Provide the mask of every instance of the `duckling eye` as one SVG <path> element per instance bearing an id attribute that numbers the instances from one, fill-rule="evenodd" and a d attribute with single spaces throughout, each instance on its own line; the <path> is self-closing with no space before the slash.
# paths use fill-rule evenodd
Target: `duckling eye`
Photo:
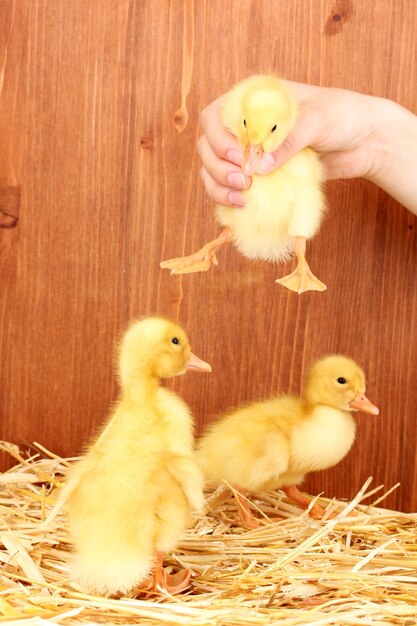
<path id="1" fill-rule="evenodd" d="M 347 380 L 343 377 L 339 377 L 337 380 L 338 383 L 341 384 L 346 384 L 347 382 Z"/>
<path id="2" fill-rule="evenodd" d="M 246 119 L 243 119 L 243 124 L 246 129 Z"/>
<path id="3" fill-rule="evenodd" d="M 180 343 L 178 338 L 177 337 L 173 337 L 175 338 L 171 338 L 173 339 L 171 340 L 173 344 L 178 345 Z"/>
<path id="4" fill-rule="evenodd" d="M 277 128 L 277 127 L 276 123 L 271 130 L 271 133 L 275 132 Z"/>

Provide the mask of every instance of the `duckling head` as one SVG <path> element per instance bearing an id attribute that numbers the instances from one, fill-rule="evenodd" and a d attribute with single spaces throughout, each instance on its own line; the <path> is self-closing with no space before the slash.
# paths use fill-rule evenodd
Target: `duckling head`
<path id="1" fill-rule="evenodd" d="M 314 405 L 324 405 L 347 411 L 359 411 L 375 415 L 379 415 L 379 409 L 369 401 L 365 395 L 366 385 L 364 372 L 354 360 L 341 355 L 332 355 L 323 358 L 314 363 L 309 372 L 304 395 L 307 403 Z"/>
<path id="2" fill-rule="evenodd" d="M 297 104 L 294 96 L 281 80 L 271 77 L 254 77 L 252 86 L 245 94 L 242 101 L 242 115 L 238 138 L 245 148 L 242 164 L 243 169 L 246 174 L 251 175 L 259 170 L 264 152 L 272 152 L 279 147 L 294 126 L 297 114 Z"/>
<path id="3" fill-rule="evenodd" d="M 178 325 L 164 318 L 153 317 L 134 322 L 128 329 L 121 342 L 119 356 L 119 364 L 120 378 L 122 385 L 128 385 L 139 379 L 146 377 L 161 378 L 168 378 L 183 374 L 187 370 L 211 371 L 211 366 L 192 354 L 188 338 L 184 330 Z"/>

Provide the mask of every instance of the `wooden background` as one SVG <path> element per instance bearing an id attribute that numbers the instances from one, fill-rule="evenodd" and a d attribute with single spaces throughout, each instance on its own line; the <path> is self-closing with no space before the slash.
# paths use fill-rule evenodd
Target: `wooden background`
<path id="1" fill-rule="evenodd" d="M 191 252 L 217 233 L 213 211 L 199 178 L 200 163 L 196 151 L 200 110 L 235 82 L 255 72 L 274 72 L 293 80 L 348 88 L 394 99 L 417 113 L 417 3 L 413 0 L 346 1 L 336 0 L 188 0 L 0 0 L 0 282 L 1 438 L 16 442 L 36 440 L 62 455 L 75 454 L 105 416 L 118 391 L 113 374 L 113 341 L 130 318 L 156 312 L 180 320 L 188 330 L 195 353 L 213 364 L 212 375 L 187 374 L 173 384 L 191 406 L 201 426 L 227 407 L 279 391 L 299 392 L 303 375 L 312 359 L 329 352 L 343 352 L 360 361 L 368 374 L 368 397 L 382 409 L 379 417 L 360 416 L 357 443 L 346 459 L 334 469 L 311 476 L 305 486 L 308 490 L 342 498 L 354 495 L 368 476 L 389 487 L 399 480 L 402 484 L 386 505 L 407 510 L 417 509 L 416 453 L 417 291 L 417 219 L 372 184 L 359 180 L 328 184 L 329 212 L 320 234 L 310 244 L 309 255 L 314 272 L 328 285 L 328 292 L 296 295 L 273 283 L 290 268 L 246 261 L 232 247 L 220 253 L 220 267 L 206 274 L 171 278 L 159 269 L 159 260 Z"/>

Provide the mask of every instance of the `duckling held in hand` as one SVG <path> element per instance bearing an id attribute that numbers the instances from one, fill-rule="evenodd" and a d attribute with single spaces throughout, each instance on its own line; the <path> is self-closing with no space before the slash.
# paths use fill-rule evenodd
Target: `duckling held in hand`
<path id="1" fill-rule="evenodd" d="M 178 325 L 162 318 L 148 318 L 132 324 L 122 340 L 119 358 L 120 398 L 107 424 L 99 437 L 72 470 L 66 486 L 69 527 L 76 549 L 74 569 L 80 584 L 88 590 L 106 594 L 124 593 L 141 584 L 159 585 L 174 593 L 187 586 L 190 578 L 188 570 L 170 576 L 162 566 L 162 555 L 175 549 L 181 534 L 190 522 L 192 509 L 201 510 L 204 504 L 202 474 L 193 454 L 193 419 L 187 406 L 177 394 L 160 386 L 160 379 L 181 375 L 188 369 L 211 371 L 210 366 L 192 354 L 186 334 Z M 152 571 L 154 580 L 147 580 Z"/>
<path id="2" fill-rule="evenodd" d="M 263 153 L 275 151 L 294 127 L 297 117 L 297 104 L 294 95 L 283 81 L 271 76 L 253 76 L 238 84 L 224 96 L 221 111 L 221 116 L 225 127 L 234 135 L 245 150 L 242 166 L 245 173 L 253 176 L 252 185 L 244 191 L 245 205 L 243 209 L 217 205 L 217 220 L 225 228 L 219 236 L 193 255 L 161 262 L 161 267 L 171 269 L 172 274 L 188 273 L 208 270 L 212 263 L 218 265 L 216 251 L 227 242 L 233 242 L 243 255 L 251 259 L 259 259 L 277 262 L 288 260 L 294 251 L 298 262 L 296 269 L 289 275 L 275 281 L 300 294 L 308 290 L 324 291 L 327 287 L 313 275 L 305 258 L 306 241 L 312 238 L 318 230 L 325 207 L 325 201 L 322 189 L 323 169 L 318 156 L 312 149 L 306 148 L 294 155 L 287 163 L 265 175 L 259 174 Z"/>
<path id="3" fill-rule="evenodd" d="M 246 499 L 240 496 L 247 492 L 264 491 L 282 488 L 288 496 L 304 508 L 309 506 L 310 502 L 296 487 L 310 471 L 321 470 L 334 466 L 348 453 L 355 439 L 356 423 L 352 415 L 356 410 L 378 416 L 379 410 L 365 397 L 365 376 L 362 370 L 353 360 L 341 355 L 332 355 L 320 359 L 311 367 L 302 397 L 284 395 L 244 406 L 228 413 L 208 428 L 198 444 L 197 457 L 208 480 L 220 483 L 224 480 L 236 488 L 236 496 L 240 520 L 245 526 L 255 527 L 259 524 L 252 516 Z M 323 514 L 322 508 L 316 505 L 310 511 L 311 516 L 320 518 Z"/>

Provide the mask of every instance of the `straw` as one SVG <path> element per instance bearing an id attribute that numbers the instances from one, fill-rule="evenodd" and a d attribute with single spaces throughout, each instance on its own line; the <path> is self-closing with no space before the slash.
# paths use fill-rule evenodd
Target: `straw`
<path id="1" fill-rule="evenodd" d="M 50 624 L 121 624 L 221 626 L 256 625 L 311 626 L 365 624 L 380 626 L 390 624 L 409 626 L 417 624 L 417 514 L 408 514 L 377 507 L 392 489 L 381 495 L 382 487 L 370 488 L 371 478 L 360 488 L 351 503 L 320 497 L 315 499 L 326 509 L 327 517 L 320 521 L 313 520 L 281 492 L 258 493 L 249 496 L 250 505 L 261 524 L 259 528 L 248 531 L 238 526 L 236 506 L 232 493 L 225 485 L 219 488 L 208 487 L 206 513 L 194 517 L 194 526 L 185 532 L 175 553 L 165 557 L 165 565 L 172 568 L 190 567 L 194 575 L 189 589 L 174 597 L 166 593 L 131 595 L 117 599 L 87 593 L 72 582 L 71 561 L 71 545 L 59 496 L 66 474 L 74 459 L 63 459 L 37 443 L 29 446 L 31 457 L 12 444 L 1 441 L 0 449 L 7 451 L 18 463 L 0 476 L 0 565 L 2 572 L 0 588 L 0 624 L 29 624 L 35 626 Z M 376 496 L 376 502 L 366 505 Z"/>

